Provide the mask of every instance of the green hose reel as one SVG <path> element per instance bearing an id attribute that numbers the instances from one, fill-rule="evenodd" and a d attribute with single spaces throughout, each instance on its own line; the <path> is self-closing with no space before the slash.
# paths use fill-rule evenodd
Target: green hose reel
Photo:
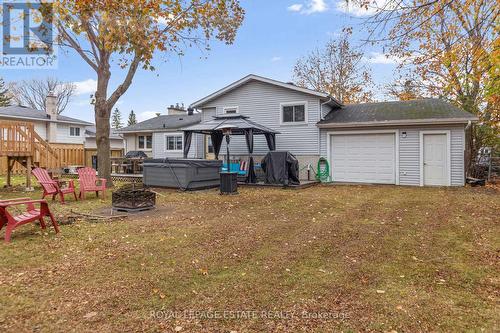
<path id="1" fill-rule="evenodd" d="M 331 182 L 330 169 L 329 163 L 327 159 L 323 157 L 320 157 L 317 164 L 317 168 L 316 179 L 322 183 L 327 182 Z"/>

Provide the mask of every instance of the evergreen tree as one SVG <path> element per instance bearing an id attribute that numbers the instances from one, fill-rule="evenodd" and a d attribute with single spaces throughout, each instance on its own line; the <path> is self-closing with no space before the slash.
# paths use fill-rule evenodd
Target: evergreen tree
<path id="1" fill-rule="evenodd" d="M 0 107 L 5 107 L 11 105 L 11 98 L 8 93 L 8 89 L 5 86 L 5 84 L 3 78 L 0 78 Z"/>
<path id="2" fill-rule="evenodd" d="M 137 123 L 136 116 L 133 110 L 131 110 L 131 111 L 128 118 L 128 126 L 129 126 L 133 125 Z"/>
<path id="3" fill-rule="evenodd" d="M 122 128 L 121 113 L 118 108 L 115 108 L 112 115 L 112 126 L 114 129 L 118 129 Z"/>

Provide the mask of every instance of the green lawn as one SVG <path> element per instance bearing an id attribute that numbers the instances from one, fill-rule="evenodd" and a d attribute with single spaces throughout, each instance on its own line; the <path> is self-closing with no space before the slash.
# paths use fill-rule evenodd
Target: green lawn
<path id="1" fill-rule="evenodd" d="M 119 221 L 94 223 L 85 219 L 61 227 L 61 233 L 56 236 L 51 228 L 43 232 L 35 225 L 22 226 L 13 233 L 11 245 L 0 244 L 0 331 L 5 332 L 121 332 L 125 331 L 238 332 L 265 332 L 398 331 L 498 331 L 499 298 L 500 192 L 486 188 L 419 188 L 384 186 L 319 186 L 296 191 L 266 188 L 260 189 L 241 188 L 238 196 L 219 196 L 216 190 L 188 193 L 166 190 L 158 198 L 158 210 Z M 62 220 L 71 209 L 81 212 L 94 212 L 110 206 L 110 200 L 89 198 L 82 203 L 68 199 L 66 207 L 54 202 L 51 207 Z M 0 189 L 0 199 L 25 196 L 23 192 Z M 28 194 L 39 198 L 40 191 Z"/>

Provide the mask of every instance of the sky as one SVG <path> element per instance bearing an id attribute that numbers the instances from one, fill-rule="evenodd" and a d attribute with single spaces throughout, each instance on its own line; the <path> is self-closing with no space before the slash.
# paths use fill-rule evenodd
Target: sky
<path id="1" fill-rule="evenodd" d="M 393 80 L 396 60 L 385 57 L 380 47 L 361 45 L 366 29 L 362 23 L 370 13 L 362 9 L 345 6 L 345 0 L 240 0 L 246 12 L 244 21 L 238 32 L 236 40 L 231 46 L 212 40 L 210 51 L 203 51 L 196 48 L 187 49 L 183 57 L 159 53 L 154 62 L 156 71 L 139 70 L 130 88 L 121 98 L 116 106 L 120 109 L 124 122 L 132 109 L 136 113 L 139 121 L 153 117 L 158 112 L 166 115 L 167 106 L 177 103 L 183 103 L 187 106 L 199 99 L 249 74 L 255 74 L 286 82 L 293 80 L 293 67 L 297 59 L 324 45 L 328 40 L 338 38 L 339 34 L 344 26 L 351 26 L 355 29 L 351 42 L 365 53 L 364 60 L 371 69 L 374 82 L 381 86 Z M 6 69 L 0 75 L 7 82 L 52 76 L 66 82 L 73 82 L 76 86 L 76 93 L 63 115 L 93 122 L 94 116 L 93 109 L 89 102 L 96 85 L 96 74 L 72 49 L 60 49 L 57 69 L 49 70 Z M 117 69 L 112 74 L 111 89 L 115 88 L 123 77 L 124 71 Z M 385 97 L 379 92 L 377 98 L 381 99 Z"/>

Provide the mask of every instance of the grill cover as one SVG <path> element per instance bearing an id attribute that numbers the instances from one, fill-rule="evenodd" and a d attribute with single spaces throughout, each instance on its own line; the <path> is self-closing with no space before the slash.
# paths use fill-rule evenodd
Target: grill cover
<path id="1" fill-rule="evenodd" d="M 285 151 L 275 151 L 273 152 L 269 152 L 264 158 L 261 163 L 262 168 L 265 174 L 265 184 L 299 185 L 300 184 L 299 177 L 299 164 L 297 158 L 289 152 Z"/>
<path id="2" fill-rule="evenodd" d="M 143 151 L 129 151 L 125 156 L 125 158 L 148 158 L 147 154 Z"/>

